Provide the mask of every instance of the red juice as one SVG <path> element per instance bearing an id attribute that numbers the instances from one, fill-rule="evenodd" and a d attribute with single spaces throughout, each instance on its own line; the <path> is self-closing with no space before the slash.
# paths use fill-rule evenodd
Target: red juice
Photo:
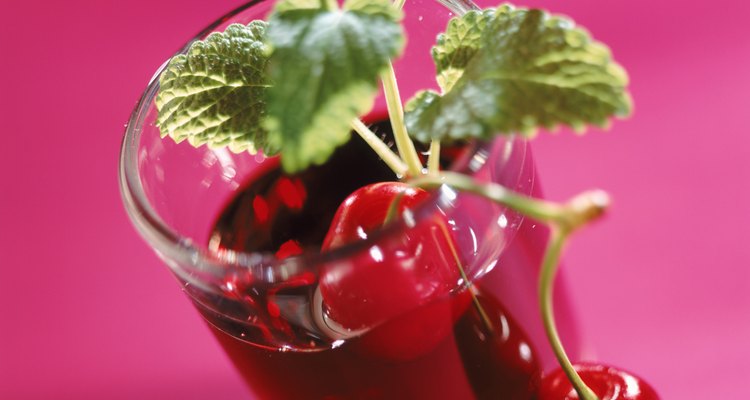
<path id="1" fill-rule="evenodd" d="M 318 276 L 308 272 L 296 275 L 276 286 L 258 285 L 251 275 L 229 279 L 225 306 L 247 312 L 247 320 L 230 319 L 224 309 L 211 310 L 196 302 L 216 337 L 253 391 L 264 399 L 534 399 L 542 365 L 533 342 L 503 304 L 481 280 L 468 289 L 458 290 L 400 315 L 362 334 L 342 340 L 331 340 L 320 331 L 305 310 L 309 304 L 295 299 L 315 299 Z M 216 251 L 264 252 L 274 254 L 280 259 L 311 251 L 318 252 L 337 208 L 350 193 L 369 183 L 397 180 L 393 174 L 365 144 L 355 138 L 336 152 L 326 164 L 290 176 L 283 174 L 275 162 L 258 172 L 223 209 L 216 222 L 209 246 Z M 403 339 L 381 337 L 397 332 L 401 326 L 410 327 Z M 388 122 L 374 125 L 375 132 L 389 135 Z M 398 351 L 382 346 L 392 342 Z M 517 244 L 511 243 L 510 250 L 520 251 Z M 536 265 L 523 265 L 519 268 L 535 269 Z M 537 262 L 533 257 L 522 262 Z M 223 304 L 215 300 L 206 304 Z"/>
<path id="2" fill-rule="evenodd" d="M 411 360 L 389 360 L 359 351 L 357 339 L 338 348 L 314 352 L 281 351 L 263 348 L 231 336 L 210 324 L 214 334 L 255 394 L 262 399 L 529 399 L 533 399 L 540 374 L 539 366 L 524 334 L 503 309 L 489 309 L 485 307 L 485 311 L 495 313 L 497 320 L 511 321 L 504 325 L 496 325 L 494 335 L 482 335 L 487 332 L 473 308 L 468 308 L 455 325 L 454 329 L 425 354 Z M 480 297 L 485 306 L 494 300 Z"/>

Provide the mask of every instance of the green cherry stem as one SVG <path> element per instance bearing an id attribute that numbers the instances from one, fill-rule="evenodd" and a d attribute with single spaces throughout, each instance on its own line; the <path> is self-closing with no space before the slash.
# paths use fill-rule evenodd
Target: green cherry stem
<path id="1" fill-rule="evenodd" d="M 450 250 L 452 254 L 462 280 L 467 287 L 472 298 L 472 302 L 480 317 L 483 323 L 489 332 L 494 332 L 495 330 L 487 313 L 482 306 L 478 299 L 475 287 L 466 273 L 459 256 L 457 250 L 454 245 L 447 227 L 441 223 L 439 227 L 448 244 Z"/>
<path id="2" fill-rule="evenodd" d="M 435 188 L 444 184 L 462 191 L 479 195 L 495 202 L 503 204 L 523 214 L 540 221 L 547 222 L 560 220 L 564 212 L 563 207 L 557 204 L 517 194 L 501 185 L 492 183 L 478 182 L 469 176 L 458 173 L 445 171 L 436 176 L 425 175 L 412 179 L 409 183 L 415 186 L 427 189 Z"/>
<path id="3" fill-rule="evenodd" d="M 605 192 L 598 190 L 583 192 L 565 203 L 561 204 L 533 198 L 516 193 L 499 184 L 478 182 L 469 176 L 452 172 L 442 172 L 439 176 L 426 175 L 413 179 L 409 183 L 417 187 L 432 188 L 445 184 L 459 190 L 482 196 L 497 203 L 505 205 L 527 216 L 551 226 L 551 236 L 545 252 L 540 270 L 539 291 L 540 307 L 545 331 L 558 361 L 582 400 L 598 400 L 597 396 L 586 385 L 574 369 L 564 350 L 555 325 L 552 307 L 552 286 L 564 245 L 569 235 L 579 228 L 601 216 L 609 205 L 609 197 Z"/>
<path id="4" fill-rule="evenodd" d="M 501 185 L 490 182 L 478 182 L 471 177 L 460 173 L 445 171 L 436 176 L 430 175 L 423 175 L 412 179 L 408 182 L 415 186 L 427 189 L 431 189 L 444 184 L 462 191 L 476 194 L 498 203 L 503 204 L 521 213 L 538 221 L 553 224 L 571 232 L 602 215 L 609 203 L 609 197 L 605 192 L 598 190 L 583 192 L 564 204 L 547 201 L 519 194 Z"/>
<path id="5" fill-rule="evenodd" d="M 568 358 L 561 341 L 555 324 L 552 301 L 554 280 L 559 264 L 560 257 L 568 237 L 571 232 L 552 225 L 549 243 L 546 249 L 542 263 L 539 281 L 539 299 L 544 328 L 547 336 L 557 360 L 581 399 L 586 400 L 598 400 L 596 394 L 585 384 L 576 371 Z"/>
<path id="6" fill-rule="evenodd" d="M 405 161 L 408 167 L 409 176 L 415 177 L 422 174 L 422 169 L 421 162 L 417 153 L 416 149 L 407 132 L 404 121 L 404 113 L 398 88 L 394 69 L 391 63 L 389 62 L 387 69 L 381 76 L 386 102 L 396 144 L 400 155 Z"/>
<path id="7" fill-rule="evenodd" d="M 474 287 L 465 271 L 457 250 L 454 245 L 447 226 L 442 223 L 438 223 L 439 229 L 445 238 L 455 262 L 460 275 L 463 282 L 472 297 L 473 303 L 488 331 L 494 332 L 495 330 L 486 312 L 479 301 Z M 394 198 L 388 208 L 386 216 L 383 223 L 384 226 L 396 219 L 398 216 L 398 207 L 405 193 L 401 192 Z"/>
<path id="8" fill-rule="evenodd" d="M 404 193 L 400 192 L 395 197 L 390 204 L 383 222 L 383 226 L 387 225 L 398 217 L 398 207 L 402 199 L 403 199 Z"/>
<path id="9" fill-rule="evenodd" d="M 406 176 L 408 171 L 408 167 L 400 157 L 390 149 L 390 147 L 386 144 L 366 125 L 359 119 L 354 119 L 351 123 L 352 128 L 378 155 L 395 174 L 400 178 Z"/>

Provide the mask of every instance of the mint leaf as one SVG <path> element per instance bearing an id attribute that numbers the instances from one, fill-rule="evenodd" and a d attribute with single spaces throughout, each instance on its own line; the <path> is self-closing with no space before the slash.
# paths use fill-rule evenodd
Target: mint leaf
<path id="1" fill-rule="evenodd" d="M 467 23 L 483 24 L 477 11 L 470 11 L 451 27 L 439 41 L 434 52 L 438 73 L 450 89 L 442 96 L 420 94 L 407 104 L 406 125 L 412 135 L 419 140 L 442 139 L 489 138 L 498 133 L 507 134 L 517 132 L 532 136 L 538 127 L 553 129 L 559 125 L 567 125 L 581 131 L 588 124 L 606 126 L 611 116 L 627 116 L 631 111 L 631 102 L 626 90 L 627 76 L 624 70 L 612 60 L 608 49 L 602 44 L 591 39 L 588 33 L 566 18 L 549 15 L 539 10 L 517 9 L 504 4 L 496 9 L 484 27 L 466 28 Z M 480 37 L 477 44 L 475 37 L 478 31 Z M 461 45 L 448 45 L 454 41 Z"/>
<path id="2" fill-rule="evenodd" d="M 435 107 L 433 103 L 440 100 L 440 95 L 434 91 L 430 90 L 423 90 L 415 93 L 415 94 L 404 106 L 406 114 L 405 117 L 409 118 L 415 121 L 423 120 L 435 120 L 441 118 L 440 113 L 440 107 Z M 413 136 L 412 132 L 409 133 Z"/>
<path id="3" fill-rule="evenodd" d="M 445 32 L 437 37 L 437 43 L 432 49 L 432 56 L 436 66 L 438 83 L 444 92 L 448 91 L 461 76 L 465 67 L 479 49 L 481 42 L 481 37 L 488 23 L 494 14 L 494 8 L 480 11 L 470 11 L 458 18 L 452 18 L 449 22 Z"/>
<path id="4" fill-rule="evenodd" d="M 231 25 L 222 33 L 213 33 L 204 40 L 193 43 L 186 54 L 173 57 L 160 78 L 160 90 L 155 101 L 158 112 L 157 124 L 163 137 L 169 135 L 178 143 L 186 139 L 196 147 L 205 144 L 213 147 L 226 146 L 235 151 L 255 151 L 262 150 L 268 154 L 276 153 L 275 149 L 268 144 L 266 131 L 260 123 L 265 113 L 265 92 L 270 83 L 265 72 L 267 61 L 267 47 L 264 43 L 266 23 L 262 21 L 254 21 L 246 26 L 238 24 Z"/>
<path id="5" fill-rule="evenodd" d="M 282 149 L 282 165 L 287 172 L 298 171 L 310 165 L 323 163 L 337 147 L 349 139 L 351 121 L 369 110 L 377 93 L 378 75 L 388 64 L 389 59 L 398 55 L 403 47 L 403 33 L 399 22 L 402 13 L 392 6 L 388 0 L 348 0 L 340 10 L 333 4 L 326 9 L 317 8 L 321 2 L 302 0 L 281 1 L 269 20 L 268 38 L 273 48 L 268 72 L 275 84 L 268 91 L 268 117 L 264 125 L 269 131 L 269 140 L 276 147 Z"/>

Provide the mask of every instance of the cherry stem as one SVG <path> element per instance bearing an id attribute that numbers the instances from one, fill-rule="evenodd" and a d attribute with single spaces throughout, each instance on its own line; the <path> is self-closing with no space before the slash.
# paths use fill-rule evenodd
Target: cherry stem
<path id="1" fill-rule="evenodd" d="M 392 63 L 389 61 L 387 69 L 381 76 L 386 102 L 395 140 L 399 153 L 406 163 L 408 167 L 409 174 L 413 177 L 418 176 L 422 174 L 422 168 L 420 160 L 415 147 L 409 136 L 404 123 L 404 113 L 395 74 Z"/>
<path id="2" fill-rule="evenodd" d="M 369 128 L 359 119 L 354 119 L 351 123 L 352 128 L 378 155 L 399 178 L 406 176 L 408 168 L 401 158 Z"/>
<path id="3" fill-rule="evenodd" d="M 418 177 L 409 181 L 410 184 L 427 189 L 432 189 L 444 184 L 462 191 L 479 195 L 495 202 L 503 204 L 523 214 L 540 221 L 547 222 L 557 221 L 563 218 L 564 208 L 558 204 L 520 195 L 499 184 L 479 182 L 468 176 L 458 173 L 444 171 L 437 176 L 427 175 Z"/>
<path id="4" fill-rule="evenodd" d="M 383 227 L 398 217 L 398 207 L 400 203 L 404 196 L 404 192 L 399 192 L 395 197 L 390 204 L 383 222 Z"/>
<path id="5" fill-rule="evenodd" d="M 422 175 L 421 163 L 404 124 L 403 109 L 392 63 L 389 62 L 387 71 L 381 76 L 391 122 L 397 147 L 405 161 L 412 179 L 409 183 L 415 186 L 428 189 L 445 184 L 460 190 L 482 196 L 497 203 L 505 205 L 522 214 L 550 225 L 551 232 L 540 269 L 539 288 L 539 299 L 544 328 L 547 336 L 558 362 L 581 399 L 586 400 L 599 400 L 596 394 L 588 387 L 575 370 L 564 349 L 555 324 L 553 306 L 553 285 L 563 248 L 570 234 L 582 226 L 600 217 L 609 205 L 609 197 L 605 192 L 597 190 L 584 192 L 563 204 L 556 203 L 521 195 L 499 184 L 478 182 L 468 176 L 452 172 L 440 172 L 439 164 L 440 140 L 432 139 L 427 164 L 428 175 Z M 471 285 L 470 288 L 473 302 L 487 328 L 492 332 L 493 328 Z M 466 284 L 470 284 L 456 251 L 451 244 L 449 233 L 445 227 L 441 227 L 451 248 L 461 276 Z M 394 218 L 400 198 L 396 198 L 391 206 L 385 221 L 389 221 Z M 449 0 L 437 0 L 452 9 L 457 8 L 457 4 Z M 399 9 L 403 8 L 405 0 L 394 0 L 394 5 Z M 462 5 L 468 9 L 477 8 L 471 1 Z M 458 8 L 457 14 L 462 15 L 467 10 Z"/>
<path id="6" fill-rule="evenodd" d="M 440 186 L 444 184 L 462 191 L 467 192 L 481 196 L 500 204 L 506 205 L 514 210 L 538 221 L 553 224 L 565 229 L 572 231 L 602 215 L 609 203 L 609 197 L 605 192 L 598 190 L 583 192 L 564 204 L 539 199 L 517 193 L 499 184 L 490 182 L 479 182 L 469 176 L 459 173 L 445 171 L 436 176 L 425 175 L 414 178 L 408 182 L 414 186 L 429 189 Z"/>
<path id="7" fill-rule="evenodd" d="M 426 175 L 413 179 L 409 183 L 415 186 L 425 188 L 433 188 L 444 184 L 460 190 L 482 196 L 497 203 L 505 205 L 527 216 L 551 226 L 551 236 L 545 252 L 540 270 L 539 293 L 540 305 L 544 327 L 554 353 L 566 375 L 578 393 L 580 398 L 586 400 L 598 400 L 597 396 L 583 381 L 573 367 L 564 350 L 555 325 L 552 304 L 552 285 L 558 266 L 561 253 L 568 236 L 576 230 L 601 216 L 609 205 L 609 197 L 605 192 L 598 190 L 587 191 L 580 194 L 563 204 L 537 199 L 519 194 L 499 184 L 478 181 L 466 175 L 452 172 L 442 172 L 439 176 Z"/>
<path id="8" fill-rule="evenodd" d="M 494 328 L 486 312 L 479 301 L 479 300 L 470 279 L 463 268 L 460 258 L 451 238 L 447 227 L 442 222 L 439 226 L 441 231 L 445 237 L 458 269 L 460 275 L 464 283 L 469 291 L 472 298 L 473 304 L 486 328 L 487 328 L 489 332 L 494 332 Z"/>
<path id="9" fill-rule="evenodd" d="M 581 399 L 586 400 L 599 400 L 596 395 L 583 381 L 575 370 L 564 349 L 555 324 L 552 299 L 553 295 L 553 283 L 559 264 L 559 260 L 564 246 L 571 232 L 552 225 L 549 243 L 547 245 L 542 263 L 539 281 L 539 299 L 544 328 L 547 336 L 557 360 Z"/>
<path id="10" fill-rule="evenodd" d="M 479 301 L 469 278 L 464 269 L 460 258 L 451 238 L 448 228 L 442 223 L 438 223 L 439 229 L 445 238 L 455 262 L 460 275 L 463 282 L 472 297 L 473 303 L 482 320 L 489 332 L 494 332 L 494 328 L 486 312 Z M 403 192 L 398 193 L 389 206 L 383 225 L 384 226 L 394 220 L 398 215 L 398 207 L 405 193 Z"/>

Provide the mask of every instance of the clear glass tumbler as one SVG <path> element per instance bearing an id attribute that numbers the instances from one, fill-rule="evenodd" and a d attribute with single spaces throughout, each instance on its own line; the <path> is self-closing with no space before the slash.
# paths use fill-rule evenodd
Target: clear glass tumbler
<path id="1" fill-rule="evenodd" d="M 363 240 L 321 254 L 320 243 L 338 206 L 351 191 L 372 181 L 388 179 L 379 160 L 354 137 L 328 164 L 292 177 L 280 173 L 276 159 L 162 140 L 154 124 L 157 113 L 154 103 L 160 70 L 149 84 L 127 124 L 120 160 L 120 183 L 125 206 L 136 228 L 173 272 L 255 394 L 268 399 L 408 399 L 532 398 L 542 372 L 556 364 L 542 328 L 536 290 L 539 264 L 546 240 L 546 228 L 496 204 L 442 186 L 410 214 Z M 487 142 L 473 142 L 446 152 L 445 165 L 481 180 L 499 183 L 522 193 L 540 195 L 529 147 L 522 139 L 510 137 Z M 406 3 L 407 54 L 394 64 L 404 100 L 420 89 L 436 87 L 429 48 L 452 14 L 471 6 L 463 3 L 414 0 Z M 273 6 L 273 1 L 254 1 L 227 14 L 192 39 L 198 40 L 231 24 L 265 18 Z M 556 311 L 563 340 L 574 359 L 579 352 L 579 342 L 561 278 L 556 287 Z M 385 104 L 380 98 L 366 120 L 385 133 Z M 347 171 L 362 170 L 362 165 L 371 166 L 371 173 L 349 175 Z M 247 243 L 259 244 L 256 250 L 248 250 Z"/>

